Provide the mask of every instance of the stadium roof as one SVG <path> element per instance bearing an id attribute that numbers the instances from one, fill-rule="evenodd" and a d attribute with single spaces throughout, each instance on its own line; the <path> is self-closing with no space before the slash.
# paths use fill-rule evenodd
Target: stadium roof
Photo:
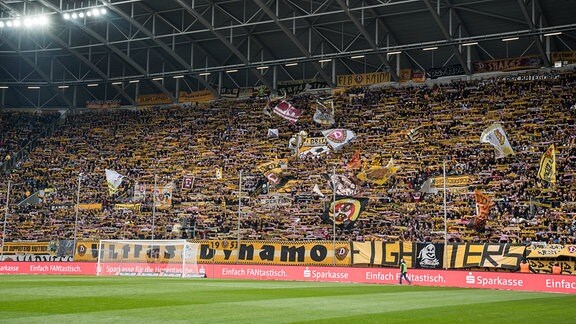
<path id="1" fill-rule="evenodd" d="M 272 88 L 277 81 L 317 78 L 334 86 L 337 75 L 389 71 L 394 81 L 400 69 L 425 69 L 460 64 L 468 75 L 470 62 L 533 55 L 538 56 L 550 67 L 549 52 L 573 51 L 576 46 L 576 0 L 337 0 L 315 1 L 291 0 L 167 0 L 2 0 L 0 4 L 0 107 L 83 107 L 86 100 L 120 99 L 123 104 L 133 105 L 138 94 L 164 93 L 173 99 L 178 91 L 211 90 L 215 95 L 219 87 L 235 88 L 262 85 Z"/>

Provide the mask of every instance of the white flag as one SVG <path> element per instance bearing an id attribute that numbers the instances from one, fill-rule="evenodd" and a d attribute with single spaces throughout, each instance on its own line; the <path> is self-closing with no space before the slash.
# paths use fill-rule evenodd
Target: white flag
<path id="1" fill-rule="evenodd" d="M 112 195 L 116 193 L 121 184 L 124 177 L 120 174 L 115 171 L 107 169 L 105 169 L 107 183 L 109 190 L 109 195 Z"/>
<path id="2" fill-rule="evenodd" d="M 318 185 L 319 184 L 315 184 L 312 191 L 317 194 L 321 197 L 325 197 L 325 196 L 321 191 Z"/>
<path id="3" fill-rule="evenodd" d="M 156 191 L 154 199 L 155 201 L 155 206 L 160 209 L 167 209 L 171 207 L 172 203 L 172 194 L 174 185 L 171 181 L 160 188 L 156 188 L 155 191 Z"/>
<path id="4" fill-rule="evenodd" d="M 270 137 L 277 137 L 275 138 L 279 137 L 279 130 L 277 129 L 268 129 L 268 132 L 267 136 Z"/>
<path id="5" fill-rule="evenodd" d="M 331 147 L 336 151 L 349 142 L 355 137 L 355 133 L 353 131 L 345 129 L 330 129 L 321 132 L 327 140 Z"/>
<path id="6" fill-rule="evenodd" d="M 481 136 L 480 141 L 484 143 L 490 143 L 495 148 L 496 152 L 496 159 L 502 158 L 510 155 L 514 155 L 514 152 L 509 142 L 506 134 L 501 124 L 496 123 L 484 130 Z"/>

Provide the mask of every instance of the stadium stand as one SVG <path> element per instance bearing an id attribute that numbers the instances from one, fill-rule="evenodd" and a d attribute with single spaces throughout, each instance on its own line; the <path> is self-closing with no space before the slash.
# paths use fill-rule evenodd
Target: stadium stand
<path id="1" fill-rule="evenodd" d="M 321 137 L 323 128 L 312 120 L 314 97 L 308 94 L 288 99 L 305 114 L 293 125 L 275 115 L 269 116 L 261 112 L 267 102 L 266 97 L 233 102 L 222 100 L 196 106 L 144 107 L 133 109 L 86 110 L 67 116 L 51 135 L 40 138 L 36 147 L 3 177 L 14 184 L 5 241 L 69 239 L 113 239 L 152 238 L 153 226 L 155 238 L 207 238 L 236 239 L 240 230 L 241 239 L 298 240 L 332 240 L 332 224 L 323 221 L 325 206 L 332 198 L 332 190 L 322 175 L 334 173 L 347 176 L 355 182 L 358 190 L 353 196 L 369 198 L 368 204 L 352 228 L 337 227 L 337 240 L 367 240 L 437 242 L 444 241 L 444 195 L 421 191 L 421 186 L 429 178 L 442 176 L 445 161 L 447 176 L 465 179 L 463 187 L 448 190 L 446 210 L 448 239 L 454 242 L 540 242 L 576 244 L 576 125 L 575 70 L 541 72 L 544 78 L 527 82 L 504 76 L 468 81 L 452 81 L 444 84 L 350 89 L 334 98 L 336 123 L 331 128 L 353 129 L 357 137 L 341 150 L 316 157 L 298 158 L 288 146 L 291 136 L 305 130 L 309 137 Z M 3 159 L 22 148 L 36 135 L 53 123 L 57 116 L 3 112 L 0 148 Z M 250 197 L 246 192 L 238 203 L 239 181 L 244 181 L 243 192 L 260 178 L 257 166 L 275 159 L 288 160 L 282 175 L 296 179 L 288 191 L 270 188 L 268 193 Z M 358 150 L 364 170 L 371 165 L 385 165 L 392 158 L 400 169 L 383 186 L 361 181 L 355 178 L 358 171 L 346 167 Z M 479 141 L 483 130 L 497 122 L 503 125 L 515 154 L 496 160 L 493 146 Z M 537 178 L 540 158 L 551 143 L 556 143 L 557 181 L 553 186 Z M 469 227 L 476 214 L 474 189 L 484 191 L 496 204 L 483 228 Z M 150 189 L 175 183 L 170 208 L 156 210 L 151 203 Z M 113 170 L 126 177 L 119 193 L 109 197 L 104 169 Z M 136 182 L 146 185 L 145 201 L 134 201 Z M 38 203 L 17 204 L 27 197 L 39 193 Z M 183 177 L 191 177 L 194 183 L 189 189 L 182 186 Z M 81 203 L 76 234 L 74 205 Z M 278 129 L 279 137 L 268 137 L 268 129 Z M 317 185 L 325 197 L 312 190 Z M 5 202 L 5 191 L 0 198 Z"/>

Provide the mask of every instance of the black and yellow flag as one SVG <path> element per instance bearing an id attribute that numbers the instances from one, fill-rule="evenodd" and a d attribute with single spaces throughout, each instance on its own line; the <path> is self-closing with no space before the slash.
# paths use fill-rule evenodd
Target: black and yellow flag
<path id="1" fill-rule="evenodd" d="M 555 144 L 551 144 L 542 156 L 540 162 L 538 174 L 538 178 L 550 183 L 555 184 L 556 180 L 556 153 Z"/>
<path id="2" fill-rule="evenodd" d="M 328 223 L 334 223 L 337 225 L 348 229 L 352 227 L 359 216 L 363 211 L 368 202 L 368 198 L 363 198 L 347 197 L 338 197 L 328 205 L 326 207 L 323 214 L 323 220 Z"/>

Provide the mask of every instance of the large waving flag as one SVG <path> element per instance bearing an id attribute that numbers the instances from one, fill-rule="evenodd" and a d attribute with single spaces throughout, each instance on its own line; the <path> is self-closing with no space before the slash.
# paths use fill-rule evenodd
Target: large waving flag
<path id="1" fill-rule="evenodd" d="M 163 209 L 169 209 L 172 205 L 172 198 L 174 183 L 170 182 L 164 185 L 164 186 L 160 188 L 156 188 L 156 194 L 154 195 L 155 203 L 156 208 Z"/>
<path id="2" fill-rule="evenodd" d="M 351 196 L 357 194 L 358 189 L 356 184 L 344 175 L 340 174 L 323 174 L 323 176 L 329 183 L 333 191 L 336 195 L 345 196 Z"/>
<path id="3" fill-rule="evenodd" d="M 106 179 L 109 191 L 109 195 L 111 196 L 118 192 L 119 188 L 122 183 L 124 176 L 115 171 L 109 169 L 105 169 Z"/>
<path id="4" fill-rule="evenodd" d="M 420 136 L 419 129 L 423 127 L 422 125 L 421 125 L 409 130 L 406 135 L 406 136 L 410 142 L 413 142 L 417 140 Z"/>
<path id="5" fill-rule="evenodd" d="M 355 133 L 353 131 L 345 129 L 331 129 L 322 131 L 322 133 L 330 145 L 334 150 L 339 150 L 343 146 L 351 141 L 355 137 Z"/>
<path id="6" fill-rule="evenodd" d="M 369 167 L 368 169 L 364 170 L 357 174 L 357 178 L 362 181 L 374 183 L 378 185 L 381 185 L 388 181 L 400 168 L 395 163 L 392 157 L 386 166 L 377 165 Z"/>
<path id="7" fill-rule="evenodd" d="M 556 153 L 555 144 L 551 144 L 542 156 L 540 161 L 540 165 L 538 173 L 538 178 L 550 183 L 554 184 L 556 181 Z"/>
<path id="8" fill-rule="evenodd" d="M 357 169 L 361 167 L 360 150 L 356 150 L 353 156 L 347 164 L 346 163 L 346 168 L 349 169 Z"/>
<path id="9" fill-rule="evenodd" d="M 368 202 L 368 198 L 341 197 L 337 197 L 330 205 L 325 208 L 322 218 L 325 222 L 332 223 L 332 222 L 339 226 L 349 229 L 349 228 L 353 227 L 354 223 L 363 211 Z"/>
<path id="10" fill-rule="evenodd" d="M 274 107 L 274 113 L 285 119 L 286 119 L 291 122 L 290 123 L 294 124 L 302 114 L 302 110 L 295 108 L 292 104 L 285 100 L 282 100 L 281 102 Z"/>
<path id="11" fill-rule="evenodd" d="M 135 202 L 139 202 L 144 201 L 146 194 L 146 184 L 144 183 L 139 182 L 135 182 L 134 187 L 134 196 L 133 201 Z"/>
<path id="12" fill-rule="evenodd" d="M 275 129 L 269 128 L 267 133 L 267 137 L 272 138 L 278 138 L 279 136 L 279 131 L 276 127 Z"/>
<path id="13" fill-rule="evenodd" d="M 298 148 L 297 150 L 299 158 L 304 158 L 309 156 L 316 157 L 326 153 L 330 152 L 330 149 L 328 145 L 328 142 L 325 137 L 306 137 L 304 138 L 300 137 Z"/>
<path id="14" fill-rule="evenodd" d="M 295 183 L 294 177 L 288 177 L 283 175 L 283 169 L 286 168 L 287 160 L 283 159 L 277 159 L 272 161 L 266 162 L 258 165 L 257 168 L 266 178 L 269 184 L 275 188 L 276 188 L 276 192 L 290 192 L 292 187 Z"/>
<path id="15" fill-rule="evenodd" d="M 490 126 L 484 130 L 480 137 L 480 141 L 484 143 L 490 143 L 495 148 L 496 152 L 496 159 L 503 158 L 509 155 L 513 155 L 514 152 L 509 142 L 506 134 L 501 124 L 496 123 Z"/>
<path id="16" fill-rule="evenodd" d="M 324 100 L 317 99 L 316 102 L 317 105 L 316 110 L 313 116 L 313 120 L 317 123 L 323 126 L 330 126 L 335 123 L 334 112 L 334 107 L 333 100 L 330 99 L 329 101 L 331 108 L 326 107 L 324 104 Z"/>
<path id="17" fill-rule="evenodd" d="M 494 203 L 490 197 L 486 194 L 476 189 L 474 192 L 477 210 L 477 214 L 473 222 L 473 226 L 476 230 L 481 231 L 484 229 L 487 220 L 489 216 L 491 207 L 494 206 Z"/>

